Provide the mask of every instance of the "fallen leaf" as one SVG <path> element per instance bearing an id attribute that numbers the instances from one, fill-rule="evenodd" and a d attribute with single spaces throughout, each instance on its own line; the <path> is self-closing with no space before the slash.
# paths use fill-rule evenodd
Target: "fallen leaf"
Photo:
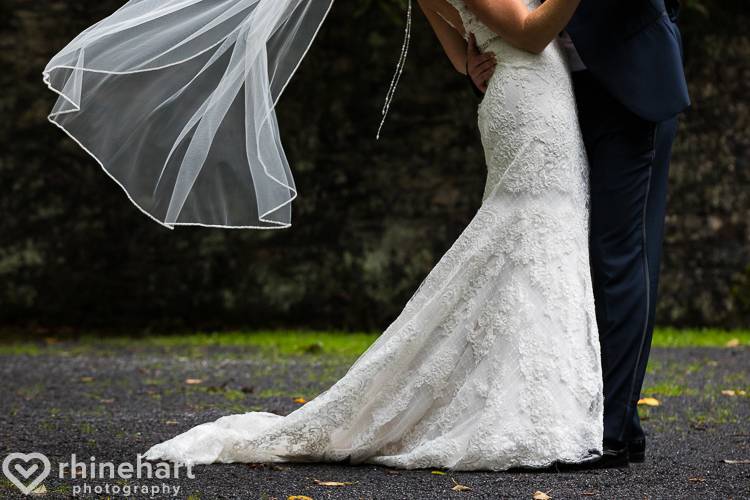
<path id="1" fill-rule="evenodd" d="M 454 491 L 461 492 L 468 491 L 472 491 L 472 488 L 468 486 L 458 483 L 455 479 L 451 478 L 451 479 L 454 484 L 454 485 L 451 489 Z"/>
<path id="2" fill-rule="evenodd" d="M 348 482 L 326 481 L 321 481 L 317 479 L 313 479 L 313 481 L 317 484 L 321 486 L 332 486 L 336 487 L 341 486 L 346 486 L 354 484 L 353 482 Z"/>
<path id="3" fill-rule="evenodd" d="M 89 376 L 85 376 L 80 378 L 80 381 L 84 383 L 90 383 L 94 381 L 94 378 Z"/>
<path id="4" fill-rule="evenodd" d="M 746 459 L 734 460 L 729 459 L 725 459 L 721 461 L 727 464 L 750 464 L 750 460 Z"/>
<path id="5" fill-rule="evenodd" d="M 296 403 L 303 404 L 307 402 L 305 398 L 301 397 L 298 397 L 293 400 Z"/>
<path id="6" fill-rule="evenodd" d="M 302 348 L 303 352 L 310 353 L 318 353 L 322 352 L 324 347 L 322 342 L 318 341 L 313 343 L 312 343 Z"/>
<path id="7" fill-rule="evenodd" d="M 690 482 L 697 483 L 701 483 L 705 482 L 705 478 L 701 477 L 692 477 L 687 480 Z"/>
<path id="8" fill-rule="evenodd" d="M 431 474 L 436 475 L 446 475 L 446 473 L 442 471 L 438 470 L 435 470 L 431 471 Z"/>
<path id="9" fill-rule="evenodd" d="M 725 346 L 728 347 L 732 348 L 733 347 L 738 347 L 740 344 L 740 340 L 737 338 L 733 338 L 726 342 Z"/>
<path id="10" fill-rule="evenodd" d="M 185 380 L 185 383 L 188 385 L 198 385 L 203 383 L 203 379 L 189 378 Z"/>
<path id="11" fill-rule="evenodd" d="M 385 472 L 386 474 L 393 475 L 400 475 L 401 473 L 397 470 L 390 469 L 386 469 Z"/>
<path id="12" fill-rule="evenodd" d="M 736 391 L 732 390 L 723 390 L 722 389 L 721 394 L 729 397 L 733 397 L 737 395 Z"/>
<path id="13" fill-rule="evenodd" d="M 34 489 L 31 493 L 33 495 L 37 495 L 39 496 L 46 495 L 48 491 L 47 492 L 46 486 L 42 484 Z"/>
<path id="14" fill-rule="evenodd" d="M 638 401 L 638 405 L 642 405 L 654 407 L 660 406 L 660 401 L 655 398 L 651 397 L 645 397 L 647 398 L 643 398 Z"/>
<path id="15" fill-rule="evenodd" d="M 584 491 L 580 494 L 583 496 L 594 496 L 598 495 L 598 492 L 596 491 Z"/>
<path id="16" fill-rule="evenodd" d="M 313 500 L 312 498 L 307 496 L 301 495 L 291 495 L 293 496 L 288 496 L 288 499 L 286 500 Z"/>
<path id="17" fill-rule="evenodd" d="M 535 491 L 533 494 L 532 499 L 535 500 L 551 500 L 551 497 L 547 494 L 550 492 Z"/>
<path id="18" fill-rule="evenodd" d="M 167 420 L 166 422 L 165 420 L 165 425 L 176 425 L 179 423 L 175 420 Z"/>

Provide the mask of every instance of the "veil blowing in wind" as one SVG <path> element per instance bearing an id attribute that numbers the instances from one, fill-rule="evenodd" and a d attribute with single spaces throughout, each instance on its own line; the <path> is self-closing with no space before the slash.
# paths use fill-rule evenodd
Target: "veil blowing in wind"
<path id="1" fill-rule="evenodd" d="M 133 203 L 154 220 L 170 229 L 177 225 L 268 229 L 290 227 L 292 201 L 297 194 L 293 177 L 282 146 L 274 107 L 309 48 L 332 5 L 333 0 L 131 0 L 113 14 L 85 30 L 50 60 L 43 73 L 44 81 L 59 97 L 48 117 L 96 159 L 105 171 L 123 188 Z"/>

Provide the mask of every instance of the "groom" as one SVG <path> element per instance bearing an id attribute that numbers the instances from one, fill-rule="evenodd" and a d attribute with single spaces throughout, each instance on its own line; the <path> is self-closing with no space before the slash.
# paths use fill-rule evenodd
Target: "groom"
<path id="1" fill-rule="evenodd" d="M 561 45 L 568 53 L 578 107 L 579 119 L 590 164 L 591 209 L 590 252 L 597 320 L 601 342 L 604 383 L 604 447 L 599 466 L 627 466 L 628 462 L 642 462 L 645 457 L 645 436 L 639 420 L 637 406 L 651 346 L 664 226 L 669 161 L 679 113 L 690 105 L 682 61 L 681 35 L 676 24 L 680 0 L 582 0 L 577 12 L 561 37 Z M 486 59 L 471 42 L 469 49 L 468 72 L 478 93 L 486 88 Z"/>

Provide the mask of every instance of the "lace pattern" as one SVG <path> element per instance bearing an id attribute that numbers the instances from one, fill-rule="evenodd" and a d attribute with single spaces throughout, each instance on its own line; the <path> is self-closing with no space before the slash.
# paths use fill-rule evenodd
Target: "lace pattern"
<path id="1" fill-rule="evenodd" d="M 285 417 L 261 411 L 229 416 L 196 427 L 149 450 L 146 457 L 188 463 L 352 460 L 403 468 L 439 467 L 457 470 L 502 470 L 518 466 L 543 467 L 555 461 L 577 462 L 602 447 L 602 376 L 588 255 L 587 162 L 578 126 L 570 76 L 558 47 L 552 45 L 539 56 L 521 52 L 494 36 L 483 43 L 502 55 L 477 116 L 489 172 L 481 206 L 468 226 L 430 272 L 390 326 L 332 387 Z M 473 30 L 485 30 L 463 10 L 462 17 Z"/>

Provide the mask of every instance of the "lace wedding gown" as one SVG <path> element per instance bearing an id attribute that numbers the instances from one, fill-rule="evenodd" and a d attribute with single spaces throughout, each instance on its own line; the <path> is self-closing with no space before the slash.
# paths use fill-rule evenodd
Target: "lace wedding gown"
<path id="1" fill-rule="evenodd" d="M 333 461 L 347 459 L 402 468 L 442 467 L 457 470 L 502 470 L 518 466 L 543 467 L 556 461 L 577 462 L 602 448 L 602 377 L 588 256 L 587 163 L 578 124 L 570 76 L 561 50 L 554 42 L 539 56 L 516 49 L 497 37 L 465 8 L 462 0 L 450 0 L 461 15 L 466 30 L 475 34 L 481 49 L 497 52 L 498 65 L 477 113 L 488 171 L 482 205 L 466 229 L 424 280 L 398 317 L 334 386 L 286 416 L 259 411 L 229 416 L 199 426 L 149 449 L 145 458 L 199 464 L 222 462 Z"/>

